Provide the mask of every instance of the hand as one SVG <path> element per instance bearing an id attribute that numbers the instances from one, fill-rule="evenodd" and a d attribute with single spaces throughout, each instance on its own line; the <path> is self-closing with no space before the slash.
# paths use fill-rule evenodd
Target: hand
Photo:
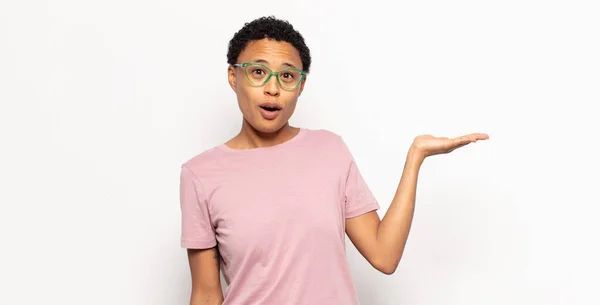
<path id="1" fill-rule="evenodd" d="M 454 138 L 436 137 L 430 135 L 422 135 L 415 138 L 411 147 L 411 149 L 417 153 L 423 158 L 440 154 L 446 154 L 451 152 L 458 148 L 462 147 L 471 143 L 477 142 L 479 140 L 486 140 L 490 138 L 487 134 L 479 133 L 474 133 Z"/>

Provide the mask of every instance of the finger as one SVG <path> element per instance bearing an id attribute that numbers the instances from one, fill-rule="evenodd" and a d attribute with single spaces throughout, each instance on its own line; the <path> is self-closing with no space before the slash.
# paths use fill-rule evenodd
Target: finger
<path id="1" fill-rule="evenodd" d="M 470 135 L 466 135 L 464 136 L 463 136 L 452 139 L 452 142 L 453 146 L 460 145 L 464 145 L 470 143 L 474 141 L 471 137 Z"/>
<path id="2" fill-rule="evenodd" d="M 470 143 L 463 143 L 465 144 L 461 144 L 450 149 L 448 152 L 451 152 L 461 147 L 468 145 Z"/>
<path id="3" fill-rule="evenodd" d="M 463 136 L 453 139 L 453 142 L 463 144 L 461 143 L 466 143 L 475 142 L 479 140 L 485 140 L 489 139 L 489 135 L 481 133 L 474 133 L 470 134 L 464 135 Z"/>
<path id="4" fill-rule="evenodd" d="M 489 139 L 489 135 L 488 135 L 484 133 L 471 133 L 473 134 L 468 135 L 476 140 L 485 140 Z"/>

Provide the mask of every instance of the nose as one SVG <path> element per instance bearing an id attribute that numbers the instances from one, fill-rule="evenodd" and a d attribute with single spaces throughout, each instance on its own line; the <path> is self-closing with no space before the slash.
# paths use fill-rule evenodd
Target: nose
<path id="1" fill-rule="evenodd" d="M 280 90 L 279 86 L 277 82 L 277 78 L 274 76 L 272 76 L 264 86 L 264 91 L 266 95 L 274 96 L 278 96 L 280 92 Z"/>

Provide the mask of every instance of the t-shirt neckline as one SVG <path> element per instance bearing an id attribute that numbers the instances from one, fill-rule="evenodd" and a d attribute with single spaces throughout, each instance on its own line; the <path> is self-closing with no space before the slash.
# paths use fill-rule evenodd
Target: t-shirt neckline
<path id="1" fill-rule="evenodd" d="M 281 149 L 291 145 L 299 140 L 304 136 L 307 131 L 306 128 L 301 128 L 300 126 L 298 133 L 293 137 L 285 142 L 270 146 L 253 148 L 247 149 L 238 149 L 232 148 L 228 146 L 224 143 L 217 147 L 222 150 L 235 153 L 242 153 L 246 152 L 246 153 L 258 151 L 268 151 Z"/>

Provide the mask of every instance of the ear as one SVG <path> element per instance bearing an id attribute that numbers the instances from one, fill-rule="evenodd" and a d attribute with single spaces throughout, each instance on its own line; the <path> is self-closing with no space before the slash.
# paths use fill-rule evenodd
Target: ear
<path id="1" fill-rule="evenodd" d="M 231 66 L 229 66 L 228 69 L 228 81 L 230 85 L 234 92 L 236 92 L 236 81 L 237 81 L 235 73 L 235 67 Z"/>
<path id="2" fill-rule="evenodd" d="M 300 96 L 302 94 L 304 87 L 307 77 L 306 75 L 302 80 L 301 82 L 298 96 Z"/>

